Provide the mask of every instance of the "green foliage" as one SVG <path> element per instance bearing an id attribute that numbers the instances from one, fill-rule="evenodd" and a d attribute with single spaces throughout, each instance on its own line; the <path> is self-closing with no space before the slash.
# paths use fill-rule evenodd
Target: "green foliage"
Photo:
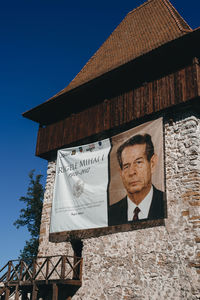
<path id="1" fill-rule="evenodd" d="M 26 241 L 26 243 L 23 249 L 23 250 L 20 251 L 20 254 L 19 259 L 21 259 L 27 262 L 27 263 L 31 263 L 32 259 L 36 257 L 37 255 L 39 243 L 39 239 L 37 238 L 32 238 L 28 241 Z"/>
<path id="2" fill-rule="evenodd" d="M 25 208 L 20 209 L 20 214 L 18 219 L 13 224 L 18 228 L 26 226 L 29 232 L 31 237 L 29 241 L 26 241 L 24 248 L 20 253 L 20 258 L 27 259 L 31 257 L 35 257 L 37 256 L 39 241 L 39 237 L 41 218 L 42 209 L 44 192 L 44 188 L 41 183 L 42 175 L 34 175 L 35 170 L 32 170 L 29 174 L 29 184 L 26 196 L 19 197 L 21 198 L 18 200 L 24 202 Z"/>

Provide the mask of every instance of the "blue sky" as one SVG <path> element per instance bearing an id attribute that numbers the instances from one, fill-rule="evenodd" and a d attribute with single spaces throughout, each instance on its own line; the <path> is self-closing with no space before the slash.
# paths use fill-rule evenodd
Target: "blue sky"
<path id="1" fill-rule="evenodd" d="M 28 183 L 28 174 L 30 170 L 36 169 L 36 173 L 44 174 L 44 183 L 47 164 L 45 160 L 35 157 L 35 152 L 38 124 L 23 118 L 22 113 L 43 102 L 67 86 L 88 60 L 117 26 L 129 11 L 143 3 L 141 0 L 126 0 L 122 1 L 110 0 L 93 1 L 43 0 L 9 0 L 5 1 L 1 0 L 0 5 L 0 102 L 1 106 L 0 113 L 0 142 L 1 167 L 0 178 L 1 185 L 0 230 L 0 269 L 10 259 L 18 258 L 19 250 L 23 248 L 25 240 L 29 238 L 26 229 L 16 229 L 12 223 L 18 218 L 20 209 L 23 205 L 17 200 L 26 194 Z M 200 8 L 200 2 L 196 0 L 185 1 L 181 0 L 173 0 L 172 3 L 193 29 L 200 26 L 199 14 Z"/>

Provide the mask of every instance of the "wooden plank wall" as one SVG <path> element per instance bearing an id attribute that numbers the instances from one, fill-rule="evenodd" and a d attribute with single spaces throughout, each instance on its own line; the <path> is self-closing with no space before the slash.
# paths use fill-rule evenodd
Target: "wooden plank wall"
<path id="1" fill-rule="evenodd" d="M 44 128 L 39 128 L 36 151 L 36 155 L 43 157 L 48 159 L 48 153 L 53 150 L 58 149 L 82 139 L 105 131 L 129 122 L 133 120 L 159 111 L 177 104 L 183 103 L 200 95 L 198 86 L 199 64 L 194 62 L 194 63 L 176 72 L 150 82 L 146 83 L 139 87 L 128 91 L 112 99 L 107 99 L 102 103 L 94 106 L 86 110 L 76 114 L 74 114 L 67 118 Z"/>

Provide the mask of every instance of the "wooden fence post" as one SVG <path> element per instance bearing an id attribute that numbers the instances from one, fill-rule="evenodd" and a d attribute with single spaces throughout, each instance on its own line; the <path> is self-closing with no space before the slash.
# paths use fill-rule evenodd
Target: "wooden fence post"
<path id="1" fill-rule="evenodd" d="M 9 300 L 10 293 L 10 289 L 7 287 L 6 286 L 5 295 L 5 300 Z"/>
<path id="2" fill-rule="evenodd" d="M 36 259 L 33 259 L 33 267 L 32 276 L 32 280 L 35 280 L 36 270 Z"/>
<path id="3" fill-rule="evenodd" d="M 20 264 L 20 268 L 19 277 L 19 281 L 23 280 L 22 279 L 23 269 L 24 264 L 23 266 L 23 262 L 21 259 Z M 26 278 L 25 279 L 26 281 Z"/>
<path id="4" fill-rule="evenodd" d="M 49 268 L 49 263 L 50 259 L 48 258 L 47 257 L 46 266 L 46 276 L 45 281 L 46 279 L 46 285 L 48 282 Z"/>
<path id="5" fill-rule="evenodd" d="M 22 290 L 22 298 L 20 299 L 24 300 L 27 300 L 27 291 L 26 290 Z"/>
<path id="6" fill-rule="evenodd" d="M 83 258 L 81 258 L 80 261 L 79 267 L 80 265 L 79 270 L 79 280 L 81 281 L 82 280 L 82 276 L 83 262 Z"/>
<path id="7" fill-rule="evenodd" d="M 65 275 L 66 261 L 66 256 L 62 256 L 61 272 L 61 279 L 65 279 Z"/>
<path id="8" fill-rule="evenodd" d="M 8 266 L 8 270 L 6 278 L 7 283 L 8 282 L 10 278 L 11 271 L 12 261 L 9 261 Z"/>
<path id="9" fill-rule="evenodd" d="M 58 300 L 58 288 L 57 284 L 53 283 L 52 290 L 53 288 L 52 295 L 52 300 Z"/>
<path id="10" fill-rule="evenodd" d="M 38 289 L 35 283 L 33 283 L 32 294 L 31 300 L 37 300 L 37 295 Z"/>
<path id="11" fill-rule="evenodd" d="M 15 292 L 15 300 L 19 300 L 19 285 L 16 285 Z"/>

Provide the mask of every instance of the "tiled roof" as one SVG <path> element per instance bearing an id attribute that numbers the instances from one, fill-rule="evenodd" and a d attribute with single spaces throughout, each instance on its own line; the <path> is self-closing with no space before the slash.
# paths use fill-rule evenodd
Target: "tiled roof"
<path id="1" fill-rule="evenodd" d="M 190 27 L 179 14 L 168 0 L 150 0 L 133 10 L 128 14 L 98 50 L 91 58 L 77 75 L 66 88 L 65 88 L 51 99 L 55 98 L 59 95 L 69 91 L 118 67 L 164 44 L 192 31 Z"/>

